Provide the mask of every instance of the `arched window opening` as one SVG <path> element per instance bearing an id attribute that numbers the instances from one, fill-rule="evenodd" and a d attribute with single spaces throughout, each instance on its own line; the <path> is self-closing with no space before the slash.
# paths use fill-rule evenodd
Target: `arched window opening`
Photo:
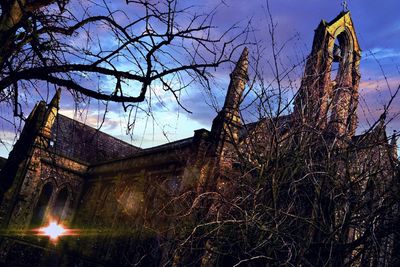
<path id="1" fill-rule="evenodd" d="M 68 190 L 65 186 L 64 188 L 60 190 L 55 201 L 53 210 L 51 215 L 53 219 L 57 221 L 58 222 L 64 218 L 62 218 L 64 209 L 65 208 L 68 197 Z"/>
<path id="2" fill-rule="evenodd" d="M 45 214 L 53 191 L 53 187 L 51 183 L 46 183 L 43 187 L 37 203 L 35 209 L 34 207 L 33 215 L 31 221 L 31 225 L 32 227 L 36 227 L 40 226 L 43 222 Z"/>
<path id="3" fill-rule="evenodd" d="M 340 65 L 340 63 L 342 59 L 342 51 L 338 39 L 335 39 L 335 41 L 333 49 L 333 59 L 331 67 L 331 76 L 330 74 L 331 80 L 334 84 L 333 88 L 336 84 L 336 79 L 338 76 Z"/>
<path id="4" fill-rule="evenodd" d="M 350 60 L 349 55 L 350 55 L 351 41 L 348 31 L 345 28 L 341 33 L 337 35 L 331 51 L 333 58 L 331 66 L 330 74 L 331 86 L 331 90 L 328 96 L 327 102 L 327 106 L 326 117 L 329 123 L 337 120 L 335 113 L 334 115 L 335 106 L 340 105 L 340 103 L 337 103 L 338 99 L 337 94 L 342 90 L 346 83 L 345 80 L 347 76 L 348 68 L 348 64 Z"/>
<path id="5" fill-rule="evenodd" d="M 333 60 L 331 68 L 331 81 L 334 82 L 334 85 L 338 85 L 342 82 L 343 76 L 347 68 L 347 64 L 349 63 L 350 46 L 350 38 L 347 31 L 345 30 L 336 37 L 335 42 L 333 46 Z"/>

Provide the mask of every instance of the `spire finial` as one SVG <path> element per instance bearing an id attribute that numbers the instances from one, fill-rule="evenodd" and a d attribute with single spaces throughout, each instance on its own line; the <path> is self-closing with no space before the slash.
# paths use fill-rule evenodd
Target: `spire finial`
<path id="1" fill-rule="evenodd" d="M 348 5 L 347 0 L 343 0 L 341 4 L 343 7 L 343 12 L 345 12 L 350 11 L 348 9 Z"/>
<path id="2" fill-rule="evenodd" d="M 249 64 L 248 59 L 248 54 L 249 52 L 247 47 L 245 47 L 231 74 L 230 73 L 231 80 L 229 85 L 227 94 L 225 99 L 224 108 L 231 111 L 234 110 L 238 111 L 244 89 L 246 84 L 249 80 L 248 73 L 248 68 Z"/>
<path id="3" fill-rule="evenodd" d="M 248 58 L 248 54 L 249 52 L 247 47 L 246 46 L 243 50 L 241 55 L 231 75 L 232 76 L 238 75 L 245 79 L 247 82 L 248 80 L 248 64 L 249 66 Z"/>
<path id="4" fill-rule="evenodd" d="M 58 88 L 53 98 L 49 104 L 49 107 L 54 107 L 58 109 L 59 107 L 60 98 L 61 94 L 61 88 Z"/>

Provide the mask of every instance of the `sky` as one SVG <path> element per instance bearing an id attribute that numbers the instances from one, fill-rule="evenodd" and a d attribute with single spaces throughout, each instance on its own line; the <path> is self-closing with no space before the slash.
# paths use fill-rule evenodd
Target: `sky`
<path id="1" fill-rule="evenodd" d="M 369 0 L 347 0 L 362 51 L 361 72 L 359 115 L 360 122 L 358 132 L 360 133 L 374 123 L 382 112 L 383 107 L 400 83 L 400 17 L 398 13 L 400 2 L 396 0 L 375 1 Z M 195 85 L 182 93 L 180 103 L 192 113 L 187 112 L 178 106 L 173 96 L 160 90 L 158 94 L 163 99 L 162 103 L 156 101 L 153 105 L 151 118 L 139 110 L 132 132 L 126 135 L 128 115 L 119 105 L 110 104 L 101 130 L 136 146 L 149 147 L 192 136 L 194 130 L 202 128 L 209 129 L 218 109 L 222 107 L 229 80 L 229 74 L 233 67 L 230 63 L 215 70 L 211 98 L 209 93 Z M 270 8 L 276 28 L 276 42 L 282 44 L 288 41 L 284 51 L 284 63 L 302 61 L 310 52 L 315 29 L 322 19 L 329 21 L 335 18 L 343 8 L 340 0 L 304 0 L 300 1 L 290 0 L 269 0 Z M 253 32 L 252 38 L 257 39 L 263 49 L 262 59 L 266 62 L 271 59 L 270 37 L 268 33 L 269 19 L 266 14 L 266 0 L 224 0 L 220 2 L 213 0 L 191 1 L 184 2 L 193 4 L 195 9 L 204 12 L 217 8 L 214 24 L 218 33 L 235 23 L 243 27 L 250 19 Z M 92 100 L 87 104 L 76 107 L 69 92 L 63 90 L 60 107 L 60 113 L 83 122 L 93 127 L 99 128 L 103 117 L 104 105 L 98 101 Z M 15 122 L 11 116 L 2 115 L 0 122 L 0 138 L 4 144 L 0 146 L 0 156 L 6 157 L 16 139 L 15 130 L 8 121 Z M 400 98 L 397 97 L 390 108 L 388 117 L 390 121 L 387 128 L 389 135 L 395 129 L 400 130 Z M 294 78 L 294 86 L 298 88 L 303 69 L 301 64 Z M 28 115 L 35 101 L 28 101 L 23 108 Z M 116 5 L 123 9 L 125 1 L 110 1 L 111 5 Z M 0 107 L 0 114 L 6 114 L 9 107 L 3 103 Z M 271 75 L 268 71 L 268 64 L 265 63 L 265 80 L 271 79 Z M 257 50 L 249 44 L 250 53 L 254 56 Z M 53 91 L 41 97 L 48 101 Z M 246 119 L 250 121 L 255 119 L 249 115 Z M 238 58 L 240 50 L 233 56 Z M 250 77 L 254 77 L 254 72 L 250 71 Z"/>

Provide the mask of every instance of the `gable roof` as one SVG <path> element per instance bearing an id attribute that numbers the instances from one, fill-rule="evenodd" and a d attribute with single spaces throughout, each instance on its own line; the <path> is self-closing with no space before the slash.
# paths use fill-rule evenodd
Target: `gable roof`
<path id="1" fill-rule="evenodd" d="M 89 126 L 60 114 L 57 115 L 57 116 L 51 132 L 51 140 L 50 151 L 74 160 L 90 164 L 108 160 L 122 158 L 133 154 L 141 150 L 141 149 L 116 138 Z"/>

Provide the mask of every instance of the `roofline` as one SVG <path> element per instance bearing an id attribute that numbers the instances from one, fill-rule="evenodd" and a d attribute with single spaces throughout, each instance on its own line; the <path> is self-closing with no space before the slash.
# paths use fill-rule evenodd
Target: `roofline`
<path id="1" fill-rule="evenodd" d="M 87 127 L 94 130 L 94 131 L 99 132 L 111 138 L 120 142 L 128 145 L 139 150 L 142 150 L 142 148 L 136 146 L 129 143 L 125 141 L 115 137 L 109 134 L 104 132 L 99 129 L 97 129 L 87 124 L 86 124 L 74 119 L 60 113 L 58 113 L 57 116 L 61 116 L 73 121 L 85 127 Z"/>
<path id="2" fill-rule="evenodd" d="M 90 167 L 94 167 L 102 165 L 116 162 L 131 159 L 149 155 L 156 153 L 161 152 L 172 149 L 183 148 L 192 145 L 193 137 L 190 137 L 182 139 L 176 141 L 145 149 L 142 149 L 134 154 L 119 158 L 104 161 L 95 163 L 90 165 Z"/>

